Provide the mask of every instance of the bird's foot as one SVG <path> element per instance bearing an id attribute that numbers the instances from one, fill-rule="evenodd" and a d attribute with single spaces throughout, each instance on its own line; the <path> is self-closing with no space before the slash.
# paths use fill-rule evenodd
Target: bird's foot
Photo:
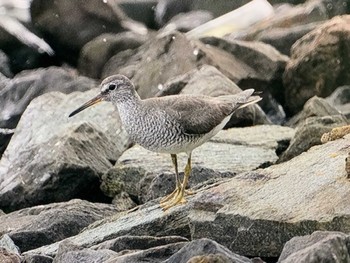
<path id="1" fill-rule="evenodd" d="M 181 188 L 177 187 L 173 192 L 161 199 L 160 204 L 163 205 L 161 204 L 165 203 L 174 198 L 178 195 L 181 190 Z"/>
<path id="2" fill-rule="evenodd" d="M 171 199 L 167 201 L 160 204 L 160 205 L 164 211 L 165 211 L 174 206 L 178 204 L 183 204 L 187 202 L 185 198 L 184 197 L 184 191 L 181 191 L 181 190 L 177 192 L 177 195 L 176 195 Z"/>

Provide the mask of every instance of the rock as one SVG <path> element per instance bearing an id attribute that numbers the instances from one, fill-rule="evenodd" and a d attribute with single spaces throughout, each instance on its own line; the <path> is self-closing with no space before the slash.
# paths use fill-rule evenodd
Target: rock
<path id="1" fill-rule="evenodd" d="M 233 1 L 227 1 L 223 0 L 212 2 L 213 1 L 193 0 L 188 2 L 179 0 L 160 0 L 157 5 L 155 11 L 155 19 L 157 23 L 161 26 L 165 25 L 171 18 L 178 14 L 196 10 L 206 10 L 212 13 L 216 17 L 220 16 L 241 6 L 249 2 L 249 1 L 245 0 Z"/>
<path id="2" fill-rule="evenodd" d="M 203 190 L 188 198 L 188 202 L 170 209 L 165 214 L 157 203 L 151 202 L 142 206 L 137 210 L 127 213 L 123 212 L 108 220 L 97 225 L 89 227 L 77 235 L 67 239 L 70 243 L 87 248 L 113 238 L 125 235 L 155 235 L 159 236 L 178 235 L 192 239 L 209 238 L 237 253 L 244 256 L 276 257 L 280 255 L 284 244 L 294 236 L 307 235 L 319 230 L 349 232 L 349 217 L 348 202 L 350 194 L 349 184 L 344 167 L 344 160 L 348 155 L 348 150 L 350 146 L 350 136 L 346 135 L 343 139 L 330 142 L 326 144 L 312 147 L 309 151 L 298 156 L 287 162 L 261 169 L 240 174 L 216 186 Z M 60 241 L 51 245 L 28 251 L 23 255 L 36 254 L 52 256 L 56 254 Z"/>
<path id="3" fill-rule="evenodd" d="M 274 163 L 278 158 L 276 152 L 282 152 L 281 148 L 285 149 L 294 134 L 294 130 L 286 127 L 264 125 L 247 128 L 238 128 L 221 131 L 207 143 L 204 144 L 195 151 L 192 156 L 193 170 L 189 182 L 189 186 L 192 187 L 210 179 L 213 181 L 223 178 L 231 177 L 240 172 L 252 170 L 261 167 L 265 167 Z M 150 152 L 139 146 L 134 146 L 123 153 L 115 166 L 102 176 L 102 181 L 101 188 L 106 195 L 112 197 L 124 191 L 128 193 L 132 198 L 137 200 L 142 203 L 170 193 L 175 188 L 174 169 L 169 155 Z M 178 157 L 180 177 L 182 175 L 182 167 L 186 162 L 186 156 L 180 154 Z"/>
<path id="4" fill-rule="evenodd" d="M 278 261 L 280 263 L 290 263 L 295 262 L 306 263 L 329 262 L 329 263 L 342 262 L 350 262 L 350 253 L 349 255 L 350 248 L 349 243 L 350 239 L 349 235 L 339 232 L 320 231 L 316 231 L 310 235 L 302 236 L 295 237 L 286 243 L 284 247 L 280 257 Z"/>
<path id="5" fill-rule="evenodd" d="M 106 1 L 108 2 L 90 0 L 88 1 L 71 1 L 67 0 L 51 1 L 33 0 L 30 7 L 32 22 L 35 27 L 44 37 L 56 52 L 58 56 L 72 63 L 76 63 L 80 49 L 88 42 L 101 34 L 110 32 L 117 33 L 131 29 L 139 32 L 146 33 L 146 28 L 140 24 L 128 18 L 118 7 L 114 1 Z"/>
<path id="6" fill-rule="evenodd" d="M 0 247 L 0 262 L 7 263 L 21 263 L 22 261 L 20 256 L 11 252 L 9 252 L 6 248 Z"/>
<path id="7" fill-rule="evenodd" d="M 350 28 L 349 26 L 350 16 L 333 17 L 333 19 L 312 31 L 296 42 L 293 46 L 291 53 L 291 59 L 288 63 L 283 78 L 285 86 L 285 90 L 286 108 L 289 114 L 294 114 L 301 110 L 305 102 L 310 98 L 315 95 L 322 97 L 328 96 L 338 87 L 349 82 L 350 74 L 346 71 L 348 58 L 347 53 L 343 50 L 347 50 L 350 36 Z"/>
<path id="8" fill-rule="evenodd" d="M 182 242 L 188 242 L 188 239 L 178 236 L 165 236 L 161 237 L 145 236 L 122 236 L 117 238 L 106 241 L 99 244 L 91 247 L 93 249 L 99 250 L 100 249 L 107 249 L 112 250 L 116 252 L 120 252 L 126 250 L 132 251 L 135 250 L 143 250 L 155 247 L 158 247 L 170 244 Z"/>
<path id="9" fill-rule="evenodd" d="M 157 96 L 161 96 L 179 94 L 184 94 L 205 95 L 214 97 L 224 95 L 235 94 L 241 91 L 241 89 L 218 70 L 214 66 L 204 65 L 197 69 L 195 69 L 187 73 L 173 78 L 164 84 L 164 86 L 157 94 Z M 253 105 L 239 110 L 232 116 L 230 121 L 226 124 L 225 128 L 236 126 L 246 126 L 260 124 L 269 124 L 271 123 L 259 106 Z"/>
<path id="10" fill-rule="evenodd" d="M 288 126 L 292 127 L 296 127 L 306 120 L 307 118 L 312 117 L 323 117 L 335 115 L 340 115 L 340 112 L 334 107 L 329 104 L 325 99 L 315 96 L 314 96 L 306 102 L 303 108 L 303 110 L 296 115 L 291 118 L 287 123 Z"/>
<path id="11" fill-rule="evenodd" d="M 39 69 L 23 72 L 17 75 L 6 83 L 5 87 L 1 90 L 0 103 L 0 128 L 15 128 L 22 114 L 32 99 L 48 92 L 55 91 L 59 91 L 63 93 L 70 93 L 74 91 L 85 91 L 97 86 L 96 82 L 85 77 L 77 76 L 75 72 L 56 67 L 51 67 L 44 69 Z"/>
<path id="12" fill-rule="evenodd" d="M 28 255 L 24 257 L 25 262 L 28 263 L 51 263 L 53 262 L 53 258 L 48 256 L 38 255 Z"/>
<path id="13" fill-rule="evenodd" d="M 349 119 L 350 119 L 350 86 L 343 86 L 338 88 L 330 95 L 330 96 L 326 98 L 327 102 L 329 103 Z"/>
<path id="14" fill-rule="evenodd" d="M 102 76 L 108 76 L 116 73 L 120 73 L 128 76 L 133 81 L 138 92 L 142 98 L 152 97 L 172 78 L 186 73 L 201 66 L 206 64 L 214 66 L 235 83 L 242 89 L 253 88 L 260 86 L 272 85 L 278 81 L 281 77 L 287 58 L 268 46 L 262 44 L 257 46 L 259 49 L 268 49 L 265 54 L 262 50 L 260 53 L 255 50 L 256 47 L 247 47 L 251 44 L 243 43 L 240 45 L 221 40 L 211 38 L 211 45 L 205 44 L 197 40 L 189 40 L 182 33 L 175 32 L 170 34 L 159 34 L 156 38 L 151 39 L 135 51 L 125 51 L 119 53 L 108 61 L 104 68 Z M 251 66 L 252 57 L 257 61 L 262 60 L 257 69 Z M 225 49 L 214 46 L 216 42 L 226 44 Z M 240 55 L 243 50 L 249 54 L 244 57 Z M 264 63 L 268 61 L 269 65 Z M 236 52 L 232 51 L 236 48 Z"/>
<path id="15" fill-rule="evenodd" d="M 347 177 L 349 180 L 350 176 L 350 152 L 347 157 L 345 159 L 345 170 L 347 174 Z"/>
<path id="16" fill-rule="evenodd" d="M 248 263 L 253 262 L 249 259 L 233 253 L 225 247 L 209 239 L 204 238 L 196 240 L 189 243 L 163 263 L 174 263 L 181 262 L 196 263 L 203 262 L 234 263 Z M 210 260 L 206 261 L 198 258 L 201 255 L 210 255 L 206 257 L 212 260 L 211 262 Z M 197 258 L 198 259 L 193 258 L 197 256 Z"/>
<path id="17" fill-rule="evenodd" d="M 65 201 L 76 198 L 99 201 L 107 201 L 106 197 L 102 194 L 99 188 L 99 177 L 110 168 L 120 155 L 128 146 L 127 134 L 122 130 L 118 115 L 114 107 L 108 103 L 85 111 L 73 118 L 68 119 L 68 114 L 78 106 L 98 93 L 96 89 L 84 93 L 74 93 L 67 95 L 60 93 L 51 93 L 43 95 L 33 100 L 24 113 L 8 146 L 0 162 L 0 209 L 11 211 L 25 207 L 53 202 Z"/>
<path id="18" fill-rule="evenodd" d="M 154 10 L 156 5 L 158 4 L 159 0 L 144 0 L 140 1 L 128 0 L 119 0 L 117 3 L 119 7 L 123 10 L 126 15 L 132 19 L 143 23 L 144 24 L 149 28 L 154 28 L 155 26 Z"/>
<path id="19" fill-rule="evenodd" d="M 187 32 L 213 19 L 213 17 L 212 13 L 204 10 L 198 10 L 196 11 L 192 11 L 175 15 L 164 27 L 163 31 L 174 31 Z"/>
<path id="20" fill-rule="evenodd" d="M 14 133 L 14 130 L 12 129 L 4 129 L 0 128 L 0 159 L 8 144 L 10 140 Z"/>
<path id="21" fill-rule="evenodd" d="M 0 230 L 0 235 L 7 233 L 8 235 L 19 248 L 21 252 L 23 252 L 56 242 L 70 236 L 76 235 L 85 227 L 94 222 L 103 218 L 114 214 L 119 211 L 118 207 L 111 205 L 95 203 L 91 203 L 81 200 L 72 200 L 65 203 L 56 203 L 28 208 L 24 209 L 0 216 L 1 223 Z"/>
<path id="22" fill-rule="evenodd" d="M 347 126 L 343 126 L 334 128 L 329 132 L 323 134 L 321 138 L 321 142 L 323 143 L 327 143 L 326 142 L 339 139 L 350 133 L 350 125 L 345 125 Z"/>
<path id="23" fill-rule="evenodd" d="M 113 251 L 104 249 L 99 250 L 83 249 L 74 245 L 69 242 L 65 241 L 66 242 L 61 243 L 57 254 L 53 262 L 54 263 L 63 263 L 67 262 L 74 263 L 87 262 L 91 262 L 100 263 L 107 262 L 107 260 L 117 254 Z"/>
<path id="24" fill-rule="evenodd" d="M 1 50 L 0 51 L 0 73 L 9 78 L 13 75 L 10 69 L 9 59 L 7 55 Z"/>
<path id="25" fill-rule="evenodd" d="M 125 33 L 113 34 L 103 34 L 95 38 L 84 45 L 80 53 L 78 64 L 78 69 L 81 74 L 97 79 L 100 78 L 103 67 L 110 58 L 114 55 L 121 51 L 129 49 L 134 49 L 138 47 L 143 44 L 146 40 L 146 36 L 138 34 L 131 32 L 123 32 Z"/>
<path id="26" fill-rule="evenodd" d="M 325 132 L 329 132 L 332 128 L 340 126 L 347 125 L 348 123 L 347 119 L 341 115 L 332 115 L 334 116 L 316 117 L 310 117 L 300 124 L 296 131 L 295 135 L 286 151 L 280 156 L 279 162 L 284 162 L 306 151 L 313 146 L 321 144 L 321 138 Z"/>

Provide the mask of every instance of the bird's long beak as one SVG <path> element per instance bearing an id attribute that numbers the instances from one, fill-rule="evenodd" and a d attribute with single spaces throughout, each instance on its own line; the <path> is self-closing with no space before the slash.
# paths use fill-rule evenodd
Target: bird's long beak
<path id="1" fill-rule="evenodd" d="M 69 117 L 71 117 L 82 111 L 87 108 L 100 102 L 103 100 L 103 96 L 104 95 L 100 94 L 98 95 L 92 99 L 85 103 L 81 106 L 75 110 L 71 113 L 70 113 Z"/>

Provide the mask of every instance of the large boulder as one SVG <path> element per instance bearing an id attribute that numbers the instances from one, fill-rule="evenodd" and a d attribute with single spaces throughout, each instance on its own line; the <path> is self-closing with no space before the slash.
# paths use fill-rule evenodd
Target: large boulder
<path id="1" fill-rule="evenodd" d="M 240 174 L 218 185 L 207 188 L 188 198 L 188 202 L 170 209 L 165 212 L 160 208 L 158 203 L 150 202 L 129 213 L 121 213 L 105 221 L 86 229 L 76 236 L 66 239 L 76 246 L 88 248 L 110 239 L 127 234 L 132 235 L 154 235 L 158 236 L 177 235 L 193 239 L 209 238 L 239 254 L 245 256 L 278 257 L 282 251 L 285 242 L 296 236 L 312 234 L 316 230 L 323 230 L 349 232 L 350 218 L 348 203 L 350 192 L 349 184 L 346 174 L 344 161 L 347 156 L 350 145 L 350 136 L 346 135 L 343 139 L 332 141 L 322 145 L 312 147 L 309 151 L 284 163 Z M 55 256 L 61 241 L 50 245 L 26 252 L 25 256 L 39 254 L 49 256 Z"/>
<path id="2" fill-rule="evenodd" d="M 123 131 L 115 108 L 109 104 L 99 106 L 98 110 L 90 109 L 73 118 L 68 119 L 68 114 L 81 104 L 99 92 L 96 88 L 85 93 L 74 93 L 67 95 L 60 93 L 48 93 L 33 100 L 24 113 L 8 146 L 0 162 L 0 208 L 6 211 L 10 211 L 21 208 L 34 205 L 67 200 L 74 198 L 81 198 L 91 200 L 106 200 L 99 189 L 99 177 L 111 167 L 128 144 L 127 136 Z"/>
<path id="3" fill-rule="evenodd" d="M 310 98 L 315 95 L 322 97 L 328 96 L 339 86 L 346 84 L 350 81 L 350 75 L 348 71 L 348 67 L 350 44 L 350 16 L 342 16 L 334 18 L 312 31 L 296 42 L 293 46 L 291 53 L 291 59 L 287 65 L 284 75 L 285 95 L 286 108 L 289 114 L 294 114 L 301 110 L 305 102 Z"/>
<path id="4" fill-rule="evenodd" d="M 59 91 L 63 93 L 70 93 L 74 91 L 83 91 L 90 90 L 98 85 L 95 81 L 88 78 L 77 75 L 75 71 L 56 67 L 51 67 L 45 68 L 25 71 L 18 74 L 12 79 L 8 79 L 1 83 L 0 85 L 4 84 L 4 87 L 0 89 L 0 128 L 15 128 L 22 114 L 30 102 L 35 98 L 45 93 L 53 91 Z"/>

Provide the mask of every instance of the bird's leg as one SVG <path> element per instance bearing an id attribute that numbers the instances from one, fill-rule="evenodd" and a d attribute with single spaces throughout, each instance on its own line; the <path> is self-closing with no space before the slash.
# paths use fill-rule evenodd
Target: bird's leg
<path id="1" fill-rule="evenodd" d="M 171 157 L 173 165 L 175 169 L 176 189 L 175 187 L 175 189 L 172 193 L 161 199 L 160 204 L 162 204 L 168 201 L 173 198 L 178 194 L 181 189 L 181 184 L 179 178 L 178 170 L 177 155 L 175 154 L 171 154 Z"/>
<path id="2" fill-rule="evenodd" d="M 181 186 L 180 190 L 177 195 L 175 195 L 172 199 L 167 202 L 162 204 L 163 211 L 164 210 L 166 210 L 180 203 L 185 203 L 186 201 L 184 197 L 185 191 L 185 189 L 187 185 L 189 177 L 191 173 L 191 153 L 189 153 L 187 162 L 184 173 L 184 177 L 183 182 Z"/>

